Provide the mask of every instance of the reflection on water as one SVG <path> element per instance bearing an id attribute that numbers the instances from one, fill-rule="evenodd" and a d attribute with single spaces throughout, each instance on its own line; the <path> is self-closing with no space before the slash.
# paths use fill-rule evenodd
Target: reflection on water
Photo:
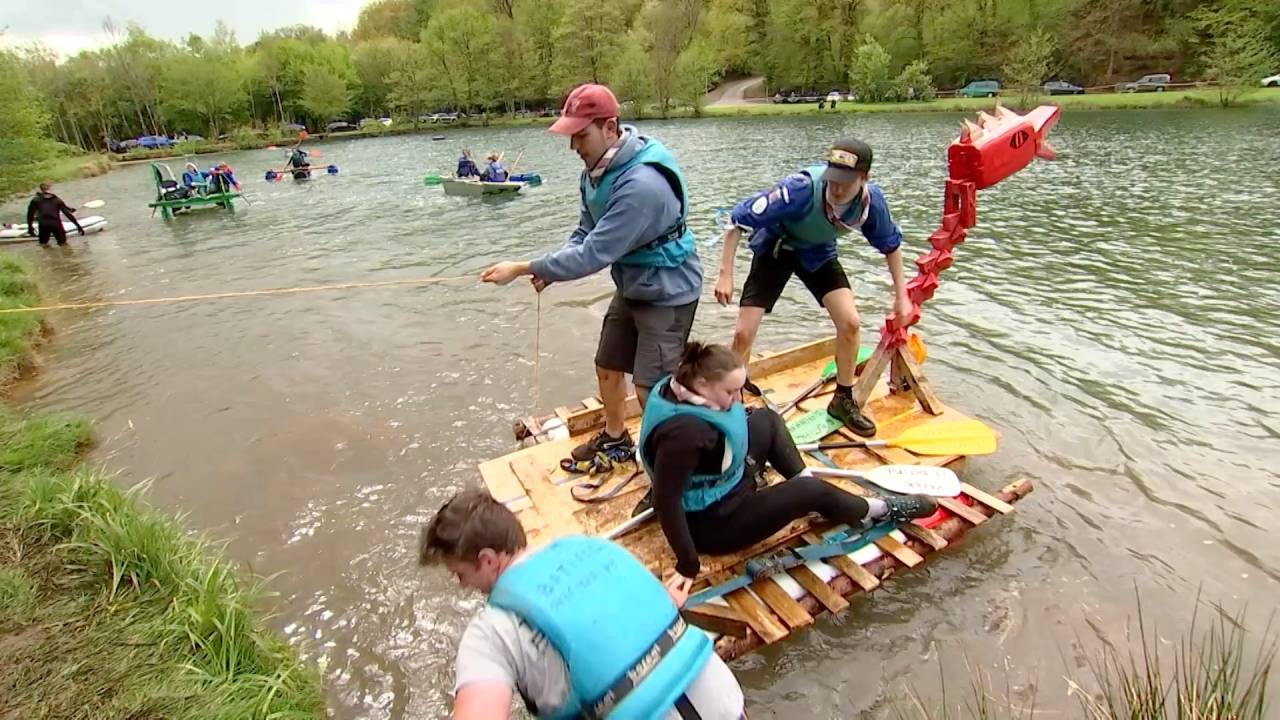
<path id="1" fill-rule="evenodd" d="M 1000 454 L 970 462 L 965 479 L 990 489 L 1027 474 L 1039 487 L 1014 515 L 980 529 L 937 561 L 853 602 L 853 611 L 736 663 L 758 717 L 808 712 L 816 717 L 888 716 L 905 683 L 936 691 L 940 656 L 962 687 L 965 662 L 1037 679 L 1039 708 L 1068 710 L 1060 657 L 1075 661 L 1074 639 L 1121 629 L 1139 586 L 1149 616 L 1174 629 L 1188 618 L 1194 589 L 1223 604 L 1274 607 L 1280 552 L 1266 535 L 1279 500 L 1280 294 L 1274 277 L 1280 237 L 1272 217 L 1280 201 L 1280 113 L 1259 109 L 1236 112 L 1067 113 L 1054 134 L 1060 160 L 1039 164 L 980 196 L 979 222 L 924 314 L 932 377 L 943 398 L 994 424 L 1004 435 Z M 522 282 L 500 290 L 466 279 L 434 285 L 59 313 L 41 377 L 17 392 L 22 403 L 89 413 L 103 442 L 96 457 L 128 484 L 152 477 L 154 503 L 187 513 L 190 526 L 231 540 L 230 553 L 274 581 L 278 627 L 325 663 L 331 710 L 338 718 L 433 718 L 448 706 L 455 639 L 481 600 L 458 593 L 450 579 L 415 567 L 416 530 L 454 489 L 478 480 L 475 463 L 511 448 L 509 419 L 532 411 L 533 295 Z M 37 263 L 50 296 L 66 301 L 189 294 L 366 280 L 471 275 L 496 258 L 526 257 L 560 243 L 575 219 L 577 160 L 558 139 L 535 129 L 451 132 L 447 143 L 407 136 L 319 144 L 343 174 L 303 184 L 255 180 L 280 158 L 267 150 L 226 155 L 247 182 L 248 208 L 163 222 L 148 216 L 149 177 L 145 165 L 57 188 L 73 204 L 101 197 L 112 228 L 69 249 L 15 248 Z M 713 211 L 817 158 L 832 136 L 859 133 L 876 148 L 876 175 L 915 255 L 939 218 L 944 150 L 959 117 L 940 115 L 841 116 L 643 123 L 677 152 L 692 182 L 692 222 L 711 278 L 718 258 Z M 543 298 L 542 409 L 578 400 L 591 390 L 591 355 L 610 286 L 604 276 L 554 288 Z M 452 198 L 421 184 L 421 175 L 449 169 L 460 145 L 524 152 L 522 166 L 547 181 L 509 203 Z M 785 347 L 829 332 L 821 311 L 796 283 L 761 332 L 760 349 Z M 869 326 L 887 307 L 888 278 L 875 251 L 851 242 L 842 250 Z M 713 304 L 709 282 L 694 335 L 727 340 L 735 312 Z"/>

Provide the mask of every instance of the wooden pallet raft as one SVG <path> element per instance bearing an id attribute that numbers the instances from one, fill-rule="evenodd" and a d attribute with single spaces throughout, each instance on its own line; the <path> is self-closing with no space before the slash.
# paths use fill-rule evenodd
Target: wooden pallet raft
<path id="1" fill-rule="evenodd" d="M 1029 481 L 1020 480 L 992 495 L 965 484 L 961 497 L 940 499 L 944 520 L 931 529 L 908 523 L 854 553 L 797 566 L 706 603 L 685 610 L 686 619 L 714 636 L 718 653 L 729 659 L 764 644 L 776 642 L 811 624 L 820 613 L 846 611 L 851 594 L 872 591 L 899 569 L 917 566 L 990 517 L 1005 513 L 1032 489 Z M 561 408 L 547 417 L 522 419 L 515 424 L 525 448 L 481 464 L 481 474 L 490 492 L 518 515 L 534 547 L 562 535 L 577 533 L 602 534 L 627 519 L 649 483 L 631 463 L 618 469 L 597 492 L 603 493 L 636 475 L 617 496 L 600 503 L 578 502 L 570 490 L 587 478 L 569 475 L 559 468 L 559 460 L 603 424 L 603 413 L 596 399 L 586 399 L 579 408 Z M 754 359 L 750 367 L 752 378 L 778 406 L 802 393 L 820 373 L 834 352 L 834 337 Z M 741 573 L 748 560 L 819 540 L 820 534 L 831 529 L 819 520 L 798 520 L 766 540 L 731 556 L 704 556 L 695 593 Z M 865 410 L 877 423 L 883 437 L 890 437 L 923 423 L 967 419 L 963 414 L 936 401 L 927 413 L 913 392 L 892 393 L 884 379 L 875 388 Z M 886 464 L 931 464 L 960 468 L 964 457 L 918 456 L 898 448 L 836 450 L 829 453 L 830 461 L 846 469 L 867 469 Z M 673 571 L 675 560 L 657 523 L 649 522 L 618 541 L 661 578 Z M 826 407 L 829 391 L 802 402 L 788 418 Z M 635 402 L 628 412 L 628 426 L 634 437 L 638 435 L 639 407 Z M 867 494 L 861 486 L 841 478 L 825 480 L 854 493 Z M 855 438 L 842 429 L 830 437 L 834 440 Z M 546 430 L 547 426 L 568 428 L 573 436 Z M 783 481 L 774 474 L 770 482 Z"/>

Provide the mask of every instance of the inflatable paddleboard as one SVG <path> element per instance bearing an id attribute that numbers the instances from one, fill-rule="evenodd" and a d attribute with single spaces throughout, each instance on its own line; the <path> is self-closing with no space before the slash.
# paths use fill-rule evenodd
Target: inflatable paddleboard
<path id="1" fill-rule="evenodd" d="M 33 242 L 37 241 L 39 237 L 27 235 L 27 227 L 25 223 L 7 224 L 0 226 L 0 243 L 10 243 Z M 80 223 L 86 235 L 93 234 L 105 230 L 108 224 L 107 219 L 101 216 L 88 216 L 80 219 Z M 68 221 L 63 221 L 63 227 L 70 239 L 78 236 L 75 225 Z"/>

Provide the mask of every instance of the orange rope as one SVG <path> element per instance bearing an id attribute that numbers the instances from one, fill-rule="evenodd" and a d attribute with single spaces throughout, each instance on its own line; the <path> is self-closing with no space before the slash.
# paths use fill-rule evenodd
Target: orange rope
<path id="1" fill-rule="evenodd" d="M 217 299 L 306 293 L 337 290 L 432 284 L 470 279 L 475 280 L 475 275 L 459 276 L 335 284 L 328 285 L 205 294 L 155 298 L 58 304 L 30 307 L 21 307 L 0 309 L 1 314 L 96 308 L 107 307 L 175 303 Z"/>

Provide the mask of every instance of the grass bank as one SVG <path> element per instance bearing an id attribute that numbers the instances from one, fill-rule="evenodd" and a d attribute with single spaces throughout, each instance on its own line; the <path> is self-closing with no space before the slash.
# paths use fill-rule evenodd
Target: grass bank
<path id="1" fill-rule="evenodd" d="M 68 180 L 93 177 L 109 172 L 112 164 L 107 156 L 99 154 L 74 154 L 39 163 L 28 163 L 18 167 L 6 168 L 4 172 L 0 172 L 0 202 L 33 192 L 41 182 L 50 182 L 55 184 Z"/>
<path id="2" fill-rule="evenodd" d="M 206 541 L 187 534 L 177 520 L 145 506 L 134 492 L 121 491 L 106 477 L 79 464 L 92 439 L 88 422 L 68 416 L 26 416 L 0 406 L 0 659 L 0 718 L 175 718 L 203 720 L 319 718 L 325 716 L 318 674 L 258 619 L 256 608 L 263 596 L 259 584 L 242 581 L 235 566 Z M 28 359 L 42 327 L 32 314 L 0 315 L 0 364 L 12 377 Z M 23 264 L 0 257 L 0 308 L 33 302 L 36 291 Z"/>
<path id="3" fill-rule="evenodd" d="M 874 112 L 974 112 L 992 107 L 994 103 L 992 98 L 945 98 L 926 102 L 871 103 L 840 102 L 835 109 L 818 110 L 816 103 L 790 104 L 759 103 L 740 105 L 710 106 L 703 109 L 703 115 L 710 117 L 772 116 L 840 112 L 851 113 Z M 1217 91 L 1213 89 L 1133 94 L 1118 94 L 1114 93 L 1040 97 L 1035 104 L 1054 104 L 1068 110 L 1126 110 L 1188 108 L 1219 108 Z M 1241 106 L 1280 103 L 1280 90 L 1259 88 L 1244 93 L 1236 103 Z M 1000 99 L 1011 106 L 1018 104 L 1014 96 L 1007 96 Z"/>

